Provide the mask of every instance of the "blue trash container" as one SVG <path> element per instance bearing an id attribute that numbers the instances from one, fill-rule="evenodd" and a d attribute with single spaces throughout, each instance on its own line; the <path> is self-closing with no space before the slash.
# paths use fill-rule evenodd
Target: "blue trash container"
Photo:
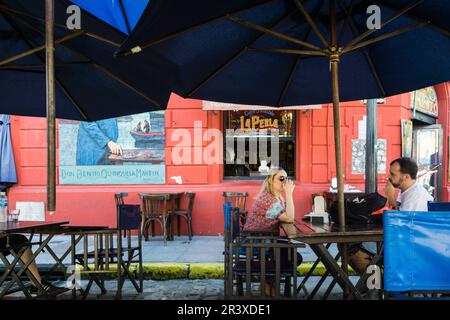
<path id="1" fill-rule="evenodd" d="M 443 291 L 450 290 L 450 211 L 415 212 L 395 211 L 385 211 L 383 215 L 384 221 L 384 286 L 386 291 L 396 292 L 415 291 Z"/>

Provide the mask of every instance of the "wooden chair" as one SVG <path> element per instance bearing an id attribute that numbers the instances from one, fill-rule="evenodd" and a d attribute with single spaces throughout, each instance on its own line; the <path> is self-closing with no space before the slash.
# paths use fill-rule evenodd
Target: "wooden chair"
<path id="1" fill-rule="evenodd" d="M 240 218 L 240 225 L 243 227 L 245 223 L 247 214 L 246 208 L 246 201 L 249 194 L 248 192 L 223 192 L 224 202 L 224 203 L 229 202 L 231 203 L 231 207 L 238 207 L 241 215 Z"/>
<path id="2" fill-rule="evenodd" d="M 123 193 L 121 194 L 115 194 L 117 221 L 117 228 L 96 230 L 78 231 L 66 233 L 71 235 L 72 239 L 72 259 L 73 265 L 77 264 L 82 266 L 84 272 L 88 275 L 89 281 L 85 289 L 80 290 L 84 299 L 88 296 L 91 286 L 95 282 L 100 289 L 103 295 L 106 291 L 104 284 L 106 276 L 116 274 L 118 284 L 116 298 L 120 299 L 124 282 L 126 279 L 130 280 L 138 293 L 143 293 L 142 241 L 141 226 L 142 217 L 139 205 L 130 205 L 124 204 L 123 198 L 127 195 Z M 77 253 L 76 245 L 80 236 L 83 244 L 83 250 Z M 139 270 L 135 273 L 130 270 L 132 264 L 138 263 Z M 137 244 L 132 242 L 132 231 L 137 233 Z M 123 244 L 122 236 L 126 238 L 126 245 Z M 76 292 L 74 289 L 73 295 L 75 298 Z"/>
<path id="3" fill-rule="evenodd" d="M 305 247 L 304 243 L 293 243 L 287 240 L 280 242 L 280 236 L 275 232 L 252 232 L 245 235 L 241 234 L 240 229 L 236 224 L 240 220 L 237 216 L 239 213 L 236 208 L 231 208 L 225 218 L 229 220 L 225 225 L 225 298 L 230 298 L 235 299 L 239 297 L 244 298 L 258 297 L 259 298 L 288 298 L 292 299 L 297 297 L 297 279 L 299 275 L 297 271 L 298 260 L 297 249 Z M 270 281 L 272 292 L 266 293 L 265 287 Z M 281 287 L 285 288 L 281 294 Z M 283 286 L 280 284 L 284 282 Z"/>
<path id="4" fill-rule="evenodd" d="M 192 226 L 192 213 L 195 197 L 195 193 L 191 192 L 186 192 L 185 195 L 189 200 L 187 209 L 185 210 L 175 210 L 174 213 L 174 218 L 176 215 L 177 219 L 177 228 L 178 236 L 180 236 L 180 222 L 182 216 L 187 222 L 188 228 L 188 232 L 189 240 L 191 240 L 193 235 Z"/>
<path id="5" fill-rule="evenodd" d="M 121 237 L 117 237 L 117 230 L 113 229 L 107 229 L 105 230 L 95 230 L 79 232 L 67 232 L 66 235 L 71 235 L 72 251 L 72 265 L 78 265 L 82 267 L 83 273 L 87 275 L 89 280 L 86 288 L 78 288 L 82 294 L 82 299 L 86 299 L 94 281 L 100 289 L 102 294 L 105 294 L 107 291 L 105 287 L 105 277 L 116 275 L 120 280 L 120 268 L 112 268 L 112 265 L 120 266 L 121 262 L 122 253 L 120 252 L 118 244 L 114 247 L 113 237 L 116 236 L 117 241 Z M 76 237 L 81 237 L 82 247 L 81 251 L 77 250 Z M 72 295 L 75 300 L 76 297 L 76 287 L 74 287 Z M 119 290 L 116 297 L 120 298 Z"/>
<path id="6" fill-rule="evenodd" d="M 155 229 L 154 225 L 155 221 L 159 222 L 163 231 L 164 245 L 165 247 L 167 244 L 167 238 L 168 234 L 167 229 L 167 223 L 170 217 L 170 212 L 171 198 L 170 194 L 164 195 L 158 195 L 140 194 L 141 199 L 142 223 L 141 228 L 143 236 L 144 234 L 145 241 L 148 241 L 149 234 L 148 230 L 151 224 L 152 230 L 152 238 L 155 234 Z"/>

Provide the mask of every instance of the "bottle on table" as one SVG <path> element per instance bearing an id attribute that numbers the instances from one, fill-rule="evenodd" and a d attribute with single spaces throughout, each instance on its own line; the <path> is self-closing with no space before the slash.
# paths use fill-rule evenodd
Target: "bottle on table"
<path id="1" fill-rule="evenodd" d="M 5 192 L 0 192 L 0 222 L 6 222 L 7 220 L 7 213 L 8 201 L 7 196 Z"/>

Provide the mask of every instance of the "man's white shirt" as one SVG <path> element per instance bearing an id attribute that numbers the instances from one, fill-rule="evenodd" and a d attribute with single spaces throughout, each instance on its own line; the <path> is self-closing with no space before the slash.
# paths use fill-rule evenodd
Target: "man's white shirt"
<path id="1" fill-rule="evenodd" d="M 400 210 L 405 211 L 428 211 L 428 207 L 427 203 L 434 200 L 433 198 L 427 191 L 423 186 L 416 182 L 410 187 L 406 190 L 399 193 L 397 200 L 400 204 Z"/>

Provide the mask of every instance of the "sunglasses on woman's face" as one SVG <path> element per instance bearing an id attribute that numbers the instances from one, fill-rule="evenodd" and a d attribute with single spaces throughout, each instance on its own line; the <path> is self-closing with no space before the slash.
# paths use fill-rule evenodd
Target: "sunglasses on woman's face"
<path id="1" fill-rule="evenodd" d="M 281 183 L 282 182 L 286 180 L 287 180 L 287 176 L 279 176 L 278 179 Z"/>

